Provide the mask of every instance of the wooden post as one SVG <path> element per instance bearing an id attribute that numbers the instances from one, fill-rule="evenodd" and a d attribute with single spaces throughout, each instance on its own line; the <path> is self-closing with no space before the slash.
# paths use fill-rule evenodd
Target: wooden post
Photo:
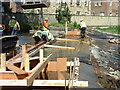
<path id="1" fill-rule="evenodd" d="M 91 59 L 92 56 L 91 47 L 89 47 L 90 52 L 90 56 L 89 59 L 90 57 L 89 62 L 92 62 L 92 57 Z M 89 43 L 92 45 L 91 39 L 89 37 Z"/>
<path id="2" fill-rule="evenodd" d="M 72 60 L 70 63 L 70 79 L 71 81 L 72 73 Z"/>
<path id="3" fill-rule="evenodd" d="M 43 8 L 41 8 L 41 23 L 43 23 Z"/>
<path id="4" fill-rule="evenodd" d="M 29 58 L 29 54 L 26 54 L 25 61 L 24 66 L 25 64 L 25 71 L 27 71 L 27 73 L 30 69 L 30 65 Z"/>
<path id="5" fill-rule="evenodd" d="M 21 62 L 21 67 L 20 67 L 22 70 L 25 64 L 26 54 L 26 45 L 22 45 L 22 56 L 23 62 Z"/>
<path id="6" fill-rule="evenodd" d="M 40 49 L 39 54 L 40 52 L 40 62 L 43 62 L 43 49 Z"/>
<path id="7" fill-rule="evenodd" d="M 67 24 L 67 20 L 65 24 L 66 36 L 68 31 Z"/>
<path id="8" fill-rule="evenodd" d="M 7 54 L 3 53 L 1 55 L 1 69 L 2 71 L 6 71 L 6 55 Z"/>

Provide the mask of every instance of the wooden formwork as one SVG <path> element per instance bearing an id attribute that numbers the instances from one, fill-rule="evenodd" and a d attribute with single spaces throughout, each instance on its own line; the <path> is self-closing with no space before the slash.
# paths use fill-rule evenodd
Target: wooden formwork
<path id="1" fill-rule="evenodd" d="M 1 63 L 0 80 L 0 86 L 63 86 L 67 85 L 68 86 L 70 81 L 65 79 L 64 75 L 63 77 L 61 73 L 62 72 L 66 72 L 67 70 L 67 66 L 73 66 L 74 64 L 75 63 L 67 62 L 67 58 L 59 58 L 58 57 L 57 62 L 50 62 L 50 60 L 52 56 L 52 54 L 50 54 L 47 58 L 43 57 L 43 48 L 46 47 L 52 47 L 64 49 L 75 49 L 72 47 L 68 47 L 48 45 L 44 44 L 46 42 L 42 41 L 44 42 L 41 42 L 36 45 L 35 45 L 28 49 L 26 49 L 26 45 L 23 45 L 22 48 L 22 53 L 18 54 L 14 57 L 6 61 L 6 54 L 1 54 Z M 41 76 L 44 71 L 47 73 L 49 73 L 51 71 L 56 71 L 58 76 L 57 80 L 41 80 Z M 88 87 L 88 81 L 76 81 L 73 86 L 86 87 Z M 40 54 L 40 56 L 34 57 L 30 57 L 36 54 L 38 51 Z M 39 81 L 38 79 L 39 77 Z"/>

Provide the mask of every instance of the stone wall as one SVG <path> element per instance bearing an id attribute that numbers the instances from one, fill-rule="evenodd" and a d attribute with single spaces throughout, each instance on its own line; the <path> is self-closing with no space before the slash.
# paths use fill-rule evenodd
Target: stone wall
<path id="1" fill-rule="evenodd" d="M 73 23 L 75 21 L 79 23 L 80 18 L 81 18 L 85 21 L 88 26 L 105 26 L 118 25 L 119 24 L 118 21 L 118 17 L 110 17 L 96 16 L 73 16 L 71 20 L 72 20 Z"/>
<path id="2" fill-rule="evenodd" d="M 71 21 L 72 22 L 74 23 L 76 21 L 79 25 L 81 17 L 85 22 L 86 22 L 87 26 L 105 26 L 118 25 L 119 24 L 118 21 L 120 17 L 116 17 L 108 16 L 110 17 L 100 16 L 82 16 L 76 15 L 78 16 L 72 16 Z M 33 24 L 38 23 L 40 22 L 40 18 L 39 15 L 35 14 L 37 15 L 33 14 L 14 14 L 19 22 L 22 23 L 30 23 L 34 22 L 35 23 Z M 42 18 L 44 18 L 48 17 L 49 19 L 49 24 L 52 23 L 56 23 L 57 21 L 55 17 L 55 15 L 51 14 L 46 14 L 42 16 L 44 17 Z M 3 15 L 3 19 L 2 17 L 3 21 L 3 23 L 8 23 L 9 20 L 11 15 Z"/>
<path id="3" fill-rule="evenodd" d="M 72 16 L 71 21 L 72 22 L 74 23 L 76 21 L 79 25 L 81 17 L 86 23 L 88 26 L 112 26 L 110 25 L 114 26 L 115 24 L 115 26 L 119 24 L 118 21 L 118 20 L 120 17 L 116 17 L 108 16 L 109 17 L 101 16 Z M 57 22 L 55 18 L 55 15 L 44 15 L 44 18 L 47 17 L 49 18 L 49 23 L 52 23 Z"/>

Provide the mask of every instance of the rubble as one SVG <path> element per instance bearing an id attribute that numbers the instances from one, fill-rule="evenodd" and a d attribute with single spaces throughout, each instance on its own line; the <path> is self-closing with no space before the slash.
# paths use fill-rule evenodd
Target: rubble
<path id="1" fill-rule="evenodd" d="M 111 43 L 116 44 L 120 44 L 120 39 L 116 38 L 111 38 L 113 39 L 109 39 L 108 42 Z"/>

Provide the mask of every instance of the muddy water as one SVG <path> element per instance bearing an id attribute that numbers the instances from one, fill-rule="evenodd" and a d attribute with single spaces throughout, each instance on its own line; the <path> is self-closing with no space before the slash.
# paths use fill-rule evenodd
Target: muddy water
<path id="1" fill-rule="evenodd" d="M 79 57 L 81 61 L 88 61 L 89 59 L 89 55 L 90 51 L 89 49 L 90 47 L 84 44 L 80 44 L 82 43 L 80 41 L 78 42 L 68 42 L 66 41 L 62 42 L 64 41 L 60 42 L 62 41 L 57 41 L 57 42 L 52 45 L 56 45 L 63 46 L 71 47 L 75 47 L 75 50 L 63 49 L 47 48 L 44 49 L 45 53 L 44 55 L 46 56 L 50 54 L 51 52 L 53 55 L 53 59 L 51 60 L 56 60 L 56 58 L 63 58 L 67 57 L 69 61 L 70 60 L 74 60 L 74 57 Z M 110 66 L 112 62 L 113 65 L 112 66 L 115 66 L 116 64 L 114 65 L 113 62 L 118 64 L 117 66 L 120 66 L 119 63 L 120 63 L 120 59 L 119 61 L 120 55 L 115 53 L 111 53 L 112 52 L 114 51 L 119 52 L 119 48 L 118 44 L 112 44 L 108 43 L 108 39 L 116 37 L 114 38 L 118 38 L 117 37 L 112 35 L 108 35 L 96 32 L 92 32 L 88 34 L 91 38 L 92 36 L 92 43 L 98 46 L 99 48 L 100 46 L 100 49 L 106 52 L 111 52 L 109 53 L 107 53 L 106 56 L 104 54 L 104 60 L 108 60 L 108 58 L 110 62 Z M 18 37 L 19 37 L 20 45 L 25 44 L 29 44 L 33 45 L 34 43 L 34 41 L 31 35 L 27 34 L 19 34 Z M 68 38 L 81 40 L 78 38 L 80 37 L 65 37 Z M 98 51 L 96 52 L 99 54 L 102 54 L 98 52 L 100 51 Z"/>
<path id="2" fill-rule="evenodd" d="M 109 39 L 114 38 L 120 38 L 120 36 L 112 35 L 108 34 L 104 34 L 96 31 L 93 31 L 88 34 L 91 38 L 92 36 L 92 43 L 98 46 L 99 47 L 99 51 L 98 49 L 94 49 L 94 51 L 97 51 L 93 54 L 95 55 L 98 54 L 100 55 L 96 58 L 100 60 L 100 59 L 103 60 L 104 64 L 106 63 L 108 66 L 109 67 L 111 67 L 115 69 L 120 70 L 120 58 L 119 60 L 120 56 L 119 52 L 120 52 L 119 44 L 112 44 L 108 42 Z"/>
<path id="3" fill-rule="evenodd" d="M 52 53 L 53 55 L 52 59 L 53 61 L 57 59 L 55 58 L 68 58 L 69 61 L 74 60 L 74 57 L 79 57 L 81 61 L 85 63 L 88 62 L 90 55 L 89 56 L 90 52 L 90 47 L 87 45 L 81 43 L 80 41 L 76 42 L 68 42 L 66 41 L 62 42 L 64 41 L 60 42 L 62 41 L 58 41 L 52 45 L 55 45 L 71 47 L 75 47 L 75 49 L 74 50 L 64 49 L 47 48 L 44 49 L 44 56 L 47 56 Z M 107 51 L 105 52 L 112 51 L 118 51 L 119 49 L 118 45 L 116 44 L 110 44 L 107 42 L 109 38 L 113 37 L 117 37 L 116 36 L 112 36 L 103 34 L 101 33 L 96 32 L 92 32 L 88 34 L 89 36 L 93 38 L 92 41 L 92 43 L 98 46 L 102 50 Z M 92 88 L 99 88 L 99 85 L 96 83 L 97 79 L 96 75 L 94 74 L 93 67 L 86 64 L 82 64 L 80 70 L 82 73 L 80 77 L 79 76 L 79 80 L 85 80 L 89 81 L 91 85 L 89 86 Z M 113 54 L 112 52 L 110 56 L 110 54 L 107 54 L 109 55 L 102 53 L 104 56 L 104 57 L 101 58 L 105 61 L 107 61 L 107 65 L 108 64 L 111 66 L 115 67 L 116 65 L 117 64 L 117 66 L 119 66 L 120 61 L 118 58 L 120 57 L 118 54 Z M 34 43 L 34 41 L 30 34 L 24 34 L 23 36 L 23 34 L 18 36 L 20 41 L 20 45 L 28 43 L 29 44 L 33 45 Z M 79 37 L 65 37 L 67 38 L 76 39 L 80 40 Z M 98 55 L 100 55 L 102 54 L 98 52 L 100 51 L 99 50 L 94 54 L 98 53 Z M 113 57 L 117 57 L 116 59 Z M 94 79 L 91 78 L 94 77 Z M 108 55 L 106 56 L 104 55 Z M 114 63 L 115 63 L 116 63 L 115 65 Z M 116 68 L 118 69 L 120 68 Z"/>
<path id="4" fill-rule="evenodd" d="M 88 52 L 89 48 L 89 47 L 85 45 L 81 44 L 79 43 L 81 42 L 72 42 L 62 41 L 58 41 L 55 43 L 53 44 L 59 46 L 71 47 L 75 47 L 75 49 L 74 50 L 66 49 L 62 49 L 48 48 L 45 49 L 47 55 L 51 53 L 53 54 L 53 60 L 56 60 L 56 58 L 68 58 L 68 60 L 74 60 L 74 57 L 79 57 L 83 58 L 88 59 L 89 55 L 89 50 Z M 75 39 L 77 39 L 77 37 L 72 38 Z M 67 38 L 69 38 L 68 36 Z"/>

